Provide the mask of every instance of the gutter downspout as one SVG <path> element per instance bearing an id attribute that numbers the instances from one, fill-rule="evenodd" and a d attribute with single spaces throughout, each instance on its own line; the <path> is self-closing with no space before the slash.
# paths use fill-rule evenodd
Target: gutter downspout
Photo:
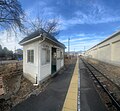
<path id="1" fill-rule="evenodd" d="M 32 85 L 37 86 L 39 85 L 38 80 L 38 75 L 39 73 L 40 75 L 40 69 L 39 71 L 40 65 L 40 58 L 38 58 L 38 73 L 37 75 L 36 73 L 36 83 Z M 38 42 L 40 43 L 39 44 L 40 44 L 45 41 L 46 37 L 42 35 L 41 33 L 40 36 L 41 38 L 43 36 L 43 40 Z M 40 52 L 39 47 L 39 46 L 38 44 L 38 57 L 40 57 L 39 54 L 39 50 Z"/>

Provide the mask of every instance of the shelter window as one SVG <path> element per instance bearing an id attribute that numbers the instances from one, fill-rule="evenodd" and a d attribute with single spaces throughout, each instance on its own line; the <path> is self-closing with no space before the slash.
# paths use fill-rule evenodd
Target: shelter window
<path id="1" fill-rule="evenodd" d="M 60 50 L 57 50 L 57 59 L 60 59 Z"/>
<path id="2" fill-rule="evenodd" d="M 49 47 L 43 47 L 42 50 L 42 58 L 41 56 L 42 65 L 44 65 L 50 63 L 50 51 Z"/>
<path id="3" fill-rule="evenodd" d="M 27 62 L 34 63 L 34 50 L 27 50 Z"/>
<path id="4" fill-rule="evenodd" d="M 63 57 L 63 52 L 61 50 L 60 54 L 61 60 Z"/>

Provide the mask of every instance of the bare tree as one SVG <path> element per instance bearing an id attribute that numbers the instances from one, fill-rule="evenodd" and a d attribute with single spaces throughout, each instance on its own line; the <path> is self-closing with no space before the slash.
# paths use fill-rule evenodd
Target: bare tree
<path id="1" fill-rule="evenodd" d="M 28 34 L 40 29 L 41 28 L 45 30 L 46 32 L 50 33 L 50 34 L 55 36 L 59 34 L 59 20 L 56 18 L 48 20 L 46 19 L 40 18 L 40 16 L 37 16 L 36 19 L 27 21 L 28 25 L 29 28 L 26 28 L 26 33 Z"/>
<path id="2" fill-rule="evenodd" d="M 0 0 L 0 30 L 4 29 L 8 31 L 6 32 L 10 32 L 9 33 L 14 31 L 16 33 L 14 33 L 17 38 L 17 36 L 18 30 L 24 32 L 24 34 L 28 34 L 35 31 L 40 29 L 41 28 L 45 30 L 47 32 L 55 36 L 59 34 L 59 27 L 58 29 L 59 24 L 59 20 L 56 18 L 49 20 L 41 18 L 43 14 L 38 14 L 38 16 L 36 16 L 36 20 L 35 18 L 33 22 L 33 20 L 28 20 L 30 21 L 26 20 L 26 22 L 24 18 L 24 13 L 20 4 L 18 0 Z M 25 25 L 23 25 L 23 20 L 24 22 Z M 26 24 L 26 29 L 25 27 Z"/>
<path id="3" fill-rule="evenodd" d="M 21 32 L 23 28 L 23 26 L 22 22 L 24 15 L 24 13 L 19 2 L 17 1 L 19 0 L 0 0 L 0 29 L 10 30 L 11 28 L 14 32 L 16 29 L 16 28 L 20 30 Z"/>
<path id="4" fill-rule="evenodd" d="M 48 20 L 45 30 L 52 35 L 54 35 L 54 36 L 59 34 L 59 28 L 58 30 L 59 23 L 58 19 L 53 19 L 49 21 Z"/>

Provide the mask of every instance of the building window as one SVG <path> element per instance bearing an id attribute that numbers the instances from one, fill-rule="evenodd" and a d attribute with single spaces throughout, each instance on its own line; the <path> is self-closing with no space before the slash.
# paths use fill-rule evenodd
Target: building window
<path id="1" fill-rule="evenodd" d="M 34 50 L 27 50 L 27 62 L 34 63 Z"/>
<path id="2" fill-rule="evenodd" d="M 57 50 L 57 59 L 63 59 L 63 52 L 61 50 Z"/>
<path id="3" fill-rule="evenodd" d="M 42 53 L 41 51 L 42 55 L 41 60 L 42 61 L 42 65 L 44 65 L 48 63 L 50 63 L 50 51 L 49 47 L 45 47 L 43 48 L 42 49 Z"/>
<path id="4" fill-rule="evenodd" d="M 60 51 L 60 58 L 63 59 L 63 53 L 64 52 Z"/>
<path id="5" fill-rule="evenodd" d="M 57 59 L 60 59 L 60 50 L 57 50 Z"/>

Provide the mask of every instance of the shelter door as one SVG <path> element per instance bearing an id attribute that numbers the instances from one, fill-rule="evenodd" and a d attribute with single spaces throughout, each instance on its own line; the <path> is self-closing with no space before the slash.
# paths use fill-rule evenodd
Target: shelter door
<path id="1" fill-rule="evenodd" d="M 52 46 L 52 53 L 51 51 L 52 55 L 52 61 L 51 68 L 51 72 L 52 74 L 56 72 L 56 48 L 53 48 Z"/>

